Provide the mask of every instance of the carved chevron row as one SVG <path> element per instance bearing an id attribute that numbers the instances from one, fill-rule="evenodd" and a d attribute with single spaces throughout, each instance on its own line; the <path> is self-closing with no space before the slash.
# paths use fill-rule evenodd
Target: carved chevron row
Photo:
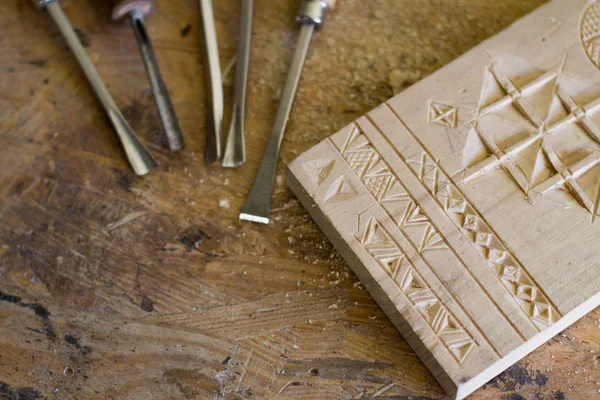
<path id="1" fill-rule="evenodd" d="M 355 238 L 378 264 L 390 277 L 422 317 L 458 363 L 462 363 L 471 351 L 477 345 L 472 337 L 443 304 L 415 269 L 404 251 L 375 219 L 371 218 L 362 236 Z M 451 252 L 442 236 L 406 190 L 398 178 L 360 130 L 355 125 L 343 146 L 339 151 L 346 163 L 376 200 L 383 205 L 390 203 L 401 203 L 404 207 L 404 212 L 392 218 L 420 255 L 428 251 L 446 250 L 452 258 Z M 321 173 L 315 171 L 309 174 L 312 178 L 316 184 Z M 324 167 L 328 162 L 319 162 L 319 166 Z M 305 163 L 305 172 L 309 171 Z"/>
<path id="2" fill-rule="evenodd" d="M 389 276 L 414 307 L 457 362 L 461 365 L 472 350 L 477 345 L 471 335 L 459 324 L 457 320 L 440 300 L 414 268 L 410 260 L 403 251 L 376 219 L 370 218 L 362 236 L 356 238 L 361 245 Z"/>
<path id="3" fill-rule="evenodd" d="M 403 160 L 450 218 L 458 229 L 492 270 L 514 300 L 538 329 L 543 330 L 558 320 L 561 316 L 531 276 L 498 237 L 474 206 L 464 197 L 453 182 L 444 178 L 445 174 L 437 162 L 432 159 L 424 150 L 420 157 Z M 398 118 L 397 114 L 390 108 L 394 114 Z"/>
<path id="4" fill-rule="evenodd" d="M 423 214 L 420 208 L 394 173 L 376 150 L 372 146 L 367 138 L 355 125 L 340 152 L 352 170 L 378 202 L 383 205 L 390 203 L 404 203 L 404 213 L 390 216 L 414 245 L 420 254 L 428 251 L 449 249 L 444 239 L 427 216 Z"/>

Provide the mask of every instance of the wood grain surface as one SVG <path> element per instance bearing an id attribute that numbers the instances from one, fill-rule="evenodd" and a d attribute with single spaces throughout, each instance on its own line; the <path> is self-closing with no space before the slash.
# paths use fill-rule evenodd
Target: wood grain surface
<path id="1" fill-rule="evenodd" d="M 116 139 L 84 77 L 48 15 L 21 0 L 8 0 L 0 3 L 0 398 L 15 399 L 276 399 L 441 399 L 445 394 L 285 186 L 282 165 L 406 87 L 434 71 L 543 3 L 539 0 L 370 0 L 343 0 L 313 42 L 283 148 L 271 226 L 238 222 L 237 215 L 254 177 L 270 131 L 297 32 L 293 19 L 299 2 L 257 0 L 253 58 L 249 92 L 247 141 L 248 163 L 238 171 L 203 167 L 205 89 L 198 7 L 196 0 L 158 1 L 158 10 L 146 22 L 186 137 L 186 151 L 176 155 L 169 153 L 133 33 L 127 24 L 110 22 L 109 4 L 90 0 L 64 0 L 63 6 L 126 116 L 160 160 L 160 167 L 145 178 L 137 178 L 129 168 Z M 474 394 L 472 399 L 595 399 L 600 395 L 600 311 L 595 311 Z M 237 0 L 220 0 L 215 6 L 227 105 L 232 91 L 239 5 Z"/>

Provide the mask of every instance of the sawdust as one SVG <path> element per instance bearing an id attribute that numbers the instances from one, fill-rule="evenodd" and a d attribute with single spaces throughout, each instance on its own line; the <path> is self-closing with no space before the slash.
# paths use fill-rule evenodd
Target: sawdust
<path id="1" fill-rule="evenodd" d="M 219 200 L 219 206 L 220 208 L 229 209 L 230 207 L 230 203 L 228 199 L 223 199 Z"/>

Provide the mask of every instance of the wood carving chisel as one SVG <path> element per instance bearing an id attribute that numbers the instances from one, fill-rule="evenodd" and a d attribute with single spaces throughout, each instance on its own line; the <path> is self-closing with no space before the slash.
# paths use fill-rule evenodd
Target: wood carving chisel
<path id="1" fill-rule="evenodd" d="M 301 25 L 300 33 L 296 49 L 294 54 L 271 136 L 257 176 L 246 202 L 239 216 L 241 220 L 267 224 L 269 223 L 271 203 L 279 153 L 283 137 L 310 43 L 315 29 L 323 24 L 327 11 L 333 8 L 336 0 L 304 0 L 297 20 Z"/>
<path id="2" fill-rule="evenodd" d="M 117 3 L 113 10 L 112 15 L 113 20 L 119 20 L 125 17 L 128 17 L 134 30 L 135 34 L 148 75 L 151 86 L 159 113 L 167 138 L 170 150 L 175 152 L 182 150 L 185 146 L 182 132 L 166 85 L 162 77 L 149 36 L 146 29 L 144 20 L 146 16 L 153 12 L 156 7 L 155 0 L 122 0 Z"/>
<path id="3" fill-rule="evenodd" d="M 58 27 L 80 65 L 103 106 L 123 146 L 126 155 L 130 163 L 136 174 L 141 175 L 145 175 L 157 165 L 156 161 L 149 151 L 135 134 L 123 116 L 94 65 L 85 51 L 73 27 L 70 23 L 58 1 L 59 0 L 33 0 L 35 5 L 40 9 L 46 8 Z"/>
<path id="4" fill-rule="evenodd" d="M 199 0 L 204 38 L 205 67 L 210 95 L 210 99 L 207 103 L 207 110 L 205 160 L 205 164 L 209 165 L 220 159 L 222 155 L 222 128 L 224 104 L 223 99 L 222 78 L 213 10 L 212 0 Z"/>
<path id="5" fill-rule="evenodd" d="M 241 14 L 239 40 L 234 88 L 234 96 L 231 120 L 222 166 L 230 168 L 238 167 L 246 161 L 245 144 L 245 113 L 248 77 L 251 54 L 252 32 L 252 25 L 254 0 L 241 0 L 242 9 Z"/>

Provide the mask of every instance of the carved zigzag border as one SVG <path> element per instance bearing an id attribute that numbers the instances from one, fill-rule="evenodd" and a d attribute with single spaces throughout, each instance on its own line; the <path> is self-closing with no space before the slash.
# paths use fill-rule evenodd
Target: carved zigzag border
<path id="1" fill-rule="evenodd" d="M 543 330 L 562 317 L 554 305 L 517 258 L 494 231 L 481 214 L 465 196 L 410 129 L 406 125 L 399 115 L 388 103 L 383 103 L 387 108 L 400 123 L 422 150 L 423 154 L 420 160 L 408 160 L 389 141 L 373 119 L 367 116 L 368 121 L 379 131 L 402 161 L 419 180 L 456 227 L 460 233 L 471 245 L 493 271 L 508 292 L 539 331 Z M 429 172 L 428 167 L 435 167 Z"/>
<path id="2" fill-rule="evenodd" d="M 465 361 L 473 349 L 478 345 L 471 334 L 459 323 L 459 319 L 443 304 L 427 283 L 418 273 L 402 248 L 379 222 L 371 217 L 363 236 L 354 236 L 364 249 L 388 275 L 422 317 L 446 349 L 460 365 Z M 390 217 L 395 222 L 402 233 L 406 235 L 402 230 L 402 224 L 418 213 L 420 217 L 417 222 L 428 225 L 425 238 L 431 239 L 434 232 L 441 238 L 438 230 L 428 217 L 420 213 L 419 208 L 398 177 L 394 174 L 389 166 L 372 146 L 370 142 L 366 143 L 358 149 L 348 150 L 349 142 L 355 133 L 367 140 L 367 136 L 354 124 L 346 143 L 342 149 L 330 142 L 364 186 L 373 196 L 380 206 L 387 201 L 404 201 L 408 203 L 407 211 L 410 215 L 402 217 L 400 221 Z M 395 183 L 399 184 L 407 195 L 386 199 L 385 194 Z M 375 245 L 369 244 L 369 232 L 375 229 L 380 230 L 384 242 Z M 422 256 L 423 251 L 440 249 L 440 244 L 426 248 L 424 243 L 414 250 L 427 267 L 432 268 Z M 379 162 L 385 167 L 372 175 L 368 172 Z M 386 190 L 382 191 L 381 186 L 373 183 L 374 176 L 380 177 Z M 488 342 L 499 356 L 498 350 Z M 448 249 L 444 240 L 444 249 Z M 426 243 L 433 243 L 429 239 Z"/>

